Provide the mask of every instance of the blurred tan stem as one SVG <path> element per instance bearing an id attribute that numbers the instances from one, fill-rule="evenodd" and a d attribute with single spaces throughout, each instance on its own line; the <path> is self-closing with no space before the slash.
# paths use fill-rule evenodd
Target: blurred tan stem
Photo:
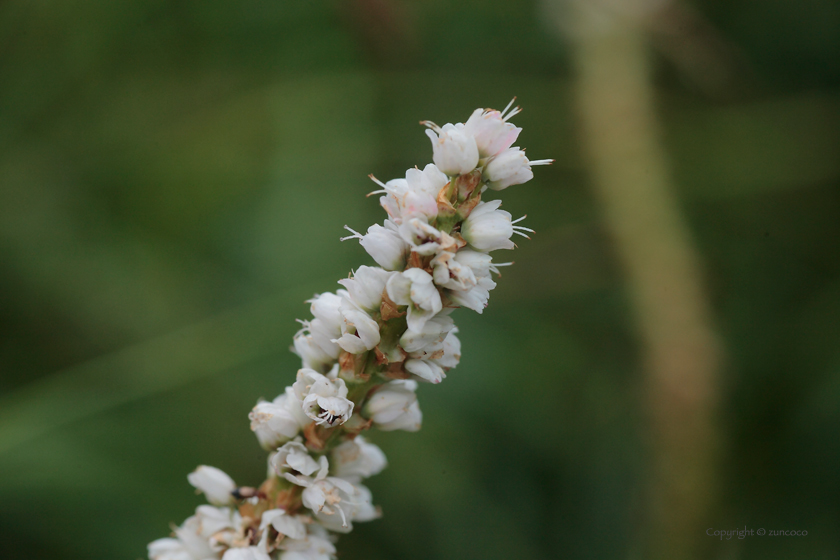
<path id="1" fill-rule="evenodd" d="M 710 513 L 716 499 L 716 442 L 713 417 L 717 398 L 717 373 L 720 356 L 707 301 L 703 291 L 697 258 L 673 191 L 666 159 L 658 134 L 647 48 L 641 21 L 632 14 L 612 15 L 595 23 L 593 3 L 571 2 L 575 17 L 576 104 L 589 170 L 618 254 L 625 271 L 643 348 L 645 393 L 644 407 L 649 425 L 649 480 L 645 497 L 644 526 L 639 534 L 642 558 L 675 560 L 699 557 Z"/>

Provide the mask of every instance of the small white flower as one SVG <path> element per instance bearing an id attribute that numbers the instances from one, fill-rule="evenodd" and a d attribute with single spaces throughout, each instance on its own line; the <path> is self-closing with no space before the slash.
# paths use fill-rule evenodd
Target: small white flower
<path id="1" fill-rule="evenodd" d="M 326 470 L 328 466 L 326 459 L 322 457 L 320 461 L 315 461 L 301 442 L 298 440 L 285 444 L 272 455 L 269 461 L 275 473 L 282 476 L 287 472 L 294 471 L 309 476 L 316 472 L 326 474 Z"/>
<path id="2" fill-rule="evenodd" d="M 431 362 L 445 369 L 450 369 L 456 367 L 461 359 L 461 342 L 455 334 L 459 328 L 455 327 L 448 332 L 443 340 L 426 346 L 421 350 L 409 353 L 411 359 Z"/>
<path id="3" fill-rule="evenodd" d="M 316 341 L 314 335 L 303 329 L 294 335 L 292 351 L 301 358 L 303 366 L 318 371 L 325 371 L 329 369 L 338 357 L 341 348 L 336 344 L 330 342 L 330 338 L 325 341 L 330 343 L 335 347 L 335 351 L 327 353 L 323 349 Z"/>
<path id="4" fill-rule="evenodd" d="M 354 403 L 346 398 L 348 390 L 343 379 L 331 379 L 311 369 L 304 368 L 298 371 L 297 380 L 293 386 L 295 396 L 301 401 L 303 412 L 317 424 L 330 426 L 344 424 L 353 413 Z"/>
<path id="5" fill-rule="evenodd" d="M 461 234 L 468 243 L 480 251 L 491 251 L 499 249 L 512 249 L 516 246 L 510 239 L 513 233 L 528 237 L 523 231 L 534 232 L 531 229 L 513 225 L 525 217 L 512 222 L 510 213 L 498 209 L 501 203 L 500 199 L 489 202 L 480 202 L 473 210 L 462 225 Z"/>
<path id="6" fill-rule="evenodd" d="M 301 496 L 303 505 L 313 511 L 319 522 L 326 528 L 333 531 L 346 533 L 352 531 L 352 520 L 365 521 L 376 517 L 377 513 L 370 502 L 370 492 L 364 487 L 360 485 L 355 485 L 347 480 L 338 477 L 326 476 L 326 470 L 327 460 L 322 455 L 321 460 L 325 467 L 320 470 L 316 477 L 296 475 L 288 472 L 284 473 L 284 477 L 291 482 L 304 488 Z"/>
<path id="7" fill-rule="evenodd" d="M 387 460 L 381 449 L 374 444 L 367 442 L 362 436 L 358 436 L 354 439 L 344 442 L 333 450 L 330 462 L 335 476 L 357 483 L 362 479 L 378 474 L 387 466 Z"/>
<path id="8" fill-rule="evenodd" d="M 476 109 L 464 125 L 464 133 L 472 136 L 476 142 L 480 157 L 484 158 L 493 156 L 510 147 L 517 138 L 522 129 L 506 121 L 521 111 L 518 106 L 505 115 L 512 104 L 513 99 L 502 112 L 489 109 Z"/>
<path id="9" fill-rule="evenodd" d="M 482 277 L 477 280 L 477 285 L 470 289 L 462 291 L 456 290 L 451 290 L 447 292 L 448 298 L 454 303 L 459 306 L 471 309 L 481 314 L 486 306 L 489 299 L 489 291 L 495 288 L 496 284 L 490 277 Z"/>
<path id="10" fill-rule="evenodd" d="M 456 253 L 445 251 L 438 254 L 431 262 L 433 268 L 433 276 L 435 284 L 441 287 L 458 290 L 467 290 L 476 285 L 476 278 L 474 273 L 469 266 L 461 263 L 456 257 Z"/>
<path id="11" fill-rule="evenodd" d="M 387 281 L 394 273 L 375 267 L 361 266 L 353 273 L 353 277 L 340 280 L 337 282 L 346 288 L 350 298 L 353 303 L 364 311 L 369 312 L 378 311 L 382 301 L 382 294 L 385 288 Z"/>
<path id="12" fill-rule="evenodd" d="M 316 295 L 311 301 L 311 310 L 315 318 L 311 321 L 302 321 L 303 329 L 296 334 L 293 341 L 295 353 L 301 357 L 304 366 L 319 371 L 327 371 L 338 358 L 341 349 L 333 340 L 341 336 L 341 329 L 344 323 L 340 310 L 342 300 L 341 293 L 347 293 L 340 289 L 338 294 L 327 293 Z"/>
<path id="13" fill-rule="evenodd" d="M 444 370 L 438 365 L 431 361 L 411 358 L 404 361 L 404 369 L 424 381 L 436 384 L 440 383 L 446 376 Z"/>
<path id="14" fill-rule="evenodd" d="M 378 185 L 383 189 L 368 194 L 373 194 L 384 193 L 380 199 L 380 204 L 394 223 L 398 225 L 402 222 L 402 213 L 400 205 L 400 200 L 408 190 L 408 182 L 404 179 L 396 179 L 383 183 L 377 179 L 372 175 L 368 176 Z"/>
<path id="15" fill-rule="evenodd" d="M 349 295 L 343 299 L 341 310 L 343 321 L 341 329 L 341 336 L 332 340 L 344 350 L 352 354 L 360 354 L 372 349 L 380 342 L 379 324 L 352 301 Z"/>
<path id="16" fill-rule="evenodd" d="M 261 550 L 268 552 L 270 534 L 270 528 L 283 536 L 293 539 L 302 539 L 306 537 L 306 528 L 304 523 L 299 516 L 288 515 L 283 509 L 273 509 L 264 512 L 261 517 L 260 524 L 260 532 L 262 533 L 259 545 Z"/>
<path id="17" fill-rule="evenodd" d="M 455 255 L 454 260 L 460 264 L 469 267 L 472 271 L 475 278 L 490 277 L 490 270 L 494 270 L 491 256 L 485 253 L 480 252 L 467 249 L 460 249 Z"/>
<path id="18" fill-rule="evenodd" d="M 445 371 L 457 365 L 460 359 L 460 342 L 456 335 L 457 328 L 453 328 L 446 336 L 445 340 L 427 346 L 420 351 L 411 353 L 405 362 L 404 366 L 406 370 L 424 380 L 433 383 L 438 383 L 446 376 Z"/>
<path id="19" fill-rule="evenodd" d="M 216 507 L 205 505 L 197 507 L 195 516 L 198 521 L 199 533 L 203 538 L 209 539 L 210 545 L 214 550 L 220 550 L 219 541 L 225 541 L 235 534 L 242 521 L 241 517 L 237 511 L 226 507 Z"/>
<path id="20" fill-rule="evenodd" d="M 193 472 L 188 475 L 188 481 L 192 485 L 199 491 L 204 493 L 208 501 L 212 504 L 219 506 L 233 504 L 235 500 L 232 493 L 237 487 L 232 478 L 219 469 L 214 467 L 201 465 Z"/>
<path id="21" fill-rule="evenodd" d="M 389 296 L 396 304 L 408 306 L 407 317 L 408 328 L 416 332 L 421 332 L 427 321 L 442 310 L 442 303 L 440 295 L 433 282 L 432 276 L 423 270 L 416 268 L 412 268 L 404 272 L 395 274 L 389 279 L 386 288 Z"/>
<path id="22" fill-rule="evenodd" d="M 300 417 L 293 412 L 294 407 L 300 408 L 300 404 L 292 396 L 293 401 L 290 403 L 288 394 L 284 393 L 271 402 L 259 402 L 248 416 L 251 421 L 251 428 L 255 433 L 261 445 L 266 449 L 274 449 L 279 445 L 296 436 L 302 427 L 299 421 Z"/>
<path id="23" fill-rule="evenodd" d="M 335 546 L 331 543 L 325 530 L 316 524 L 309 525 L 310 533 L 303 538 L 299 539 L 293 539 L 289 538 L 285 539 L 280 543 L 279 548 L 285 551 L 280 556 L 280 560 L 334 560 L 336 551 Z M 318 534 L 313 533 L 318 529 L 322 531 Z"/>
<path id="24" fill-rule="evenodd" d="M 410 251 L 425 256 L 437 254 L 440 250 L 456 250 L 457 246 L 455 240 L 448 233 L 442 232 L 430 225 L 425 221 L 417 218 L 413 218 L 403 222 L 399 228 L 399 232 L 402 237 L 410 246 Z"/>
<path id="25" fill-rule="evenodd" d="M 287 409 L 295 418 L 302 430 L 313 421 L 304 413 L 302 400 L 298 398 L 293 385 L 285 387 L 284 395 L 287 397 L 282 401 Z M 326 376 L 329 378 L 334 378 L 333 372 L 337 372 L 337 364 Z M 276 401 L 281 397 L 277 397 Z"/>
<path id="26" fill-rule="evenodd" d="M 400 211 L 400 216 L 404 220 L 414 217 L 422 218 L 428 221 L 432 220 L 437 216 L 438 210 L 437 202 L 436 198 L 437 192 L 431 193 L 422 191 L 416 188 L 412 188 L 412 181 L 407 180 L 409 188 L 399 201 Z M 418 169 L 409 169 L 409 174 L 413 171 L 422 174 Z"/>
<path id="27" fill-rule="evenodd" d="M 447 333 L 454 328 L 454 322 L 449 315 L 438 314 L 424 324 L 423 328 L 419 331 L 414 331 L 408 328 L 400 339 L 400 345 L 405 351 L 410 353 L 418 351 L 429 345 L 443 340 Z"/>
<path id="28" fill-rule="evenodd" d="M 421 218 L 425 221 L 433 220 L 438 214 L 437 197 L 439 192 L 448 182 L 448 177 L 444 174 L 433 164 L 429 164 L 423 171 L 415 168 L 407 170 L 405 179 L 396 179 L 383 183 L 371 176 L 372 180 L 382 188 L 369 194 L 383 193 L 380 203 L 392 219 L 397 226 L 405 220 L 414 217 Z"/>
<path id="29" fill-rule="evenodd" d="M 453 368 L 457 366 L 460 361 L 461 355 L 461 344 L 459 339 L 456 335 L 459 329 L 455 328 L 448 333 L 442 344 L 443 355 L 439 357 L 433 357 L 434 360 L 440 365 L 445 368 Z M 433 351 L 431 355 L 435 355 Z"/>
<path id="30" fill-rule="evenodd" d="M 404 268 L 410 249 L 409 245 L 403 240 L 398 231 L 397 224 L 386 218 L 384 227 L 376 224 L 369 227 L 366 234 L 362 235 L 345 225 L 346 229 L 354 234 L 340 239 L 344 241 L 350 239 L 357 238 L 365 250 L 374 260 L 378 264 L 386 270 L 399 270 Z"/>
<path id="31" fill-rule="evenodd" d="M 514 184 L 522 184 L 533 178 L 533 173 L 524 151 L 517 148 L 509 148 L 492 159 L 483 169 L 482 178 L 490 189 L 500 191 Z"/>
<path id="32" fill-rule="evenodd" d="M 417 383 L 412 380 L 394 380 L 380 387 L 367 402 L 364 411 L 364 415 L 375 423 L 378 428 L 384 431 L 400 430 L 411 431 L 416 431 L 420 429 L 422 421 L 422 416 L 415 394 Z"/>
<path id="33" fill-rule="evenodd" d="M 433 160 L 438 169 L 447 175 L 454 176 L 468 173 L 475 169 L 479 159 L 478 148 L 474 137 L 464 133 L 464 125 L 460 123 L 456 125 L 449 123 L 441 127 L 429 122 L 424 122 L 430 128 L 425 131 L 432 143 L 434 155 Z"/>
<path id="34" fill-rule="evenodd" d="M 505 150 L 492 159 L 483 169 L 483 179 L 491 190 L 500 191 L 512 185 L 522 184 L 533 178 L 532 166 L 550 164 L 554 160 L 541 160 L 529 161 L 524 151 L 514 147 Z"/>
<path id="35" fill-rule="evenodd" d="M 271 560 L 268 554 L 263 551 L 258 547 L 254 546 L 252 546 L 245 548 L 229 548 L 222 557 L 222 560 Z"/>
<path id="36" fill-rule="evenodd" d="M 310 304 L 310 310 L 314 318 L 322 321 L 326 330 L 334 332 L 340 330 L 341 320 L 340 307 L 342 300 L 340 295 L 327 292 L 314 296 L 311 300 L 307 300 Z"/>
<path id="37" fill-rule="evenodd" d="M 406 180 L 410 189 L 419 192 L 430 195 L 436 199 L 440 191 L 449 182 L 449 178 L 434 164 L 427 164 L 422 171 L 416 168 L 409 169 L 406 173 Z"/>

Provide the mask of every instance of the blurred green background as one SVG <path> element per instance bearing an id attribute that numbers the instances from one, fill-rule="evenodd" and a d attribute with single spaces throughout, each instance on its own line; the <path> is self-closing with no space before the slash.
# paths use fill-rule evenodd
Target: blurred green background
<path id="1" fill-rule="evenodd" d="M 457 311 L 464 358 L 442 385 L 420 387 L 425 428 L 417 433 L 373 433 L 391 465 L 368 483 L 386 515 L 341 539 L 342 559 L 628 558 L 644 511 L 646 457 L 639 340 L 623 274 L 590 185 L 573 104 L 570 46 L 553 4 L 533 1 L 347 0 L 342 2 L 98 0 L 56 2 L 5 0 L 0 7 L 0 536 L 3 558 L 141 559 L 147 542 L 165 535 L 200 503 L 185 478 L 198 463 L 219 466 L 244 485 L 262 481 L 266 458 L 249 429 L 247 415 L 258 397 L 272 398 L 293 380 L 299 361 L 288 349 L 312 293 L 333 290 L 351 268 L 372 262 L 356 242 L 339 243 L 345 223 L 358 230 L 384 218 L 366 174 L 386 180 L 431 160 L 430 145 L 417 121 L 461 122 L 478 106 L 502 108 L 514 94 L 526 111 L 515 118 L 531 158 L 555 157 L 555 166 L 537 169 L 533 182 L 504 191 L 505 208 L 539 232 L 516 251 L 484 314 Z M 840 558 L 840 3 L 829 0 L 699 0 L 683 6 L 694 32 L 674 20 L 651 41 L 657 109 L 681 208 L 700 259 L 726 358 L 720 373 L 720 504 L 712 526 L 807 530 L 808 537 L 707 541 L 709 558 Z M 686 64 L 681 45 L 703 52 L 712 43 L 715 56 Z"/>

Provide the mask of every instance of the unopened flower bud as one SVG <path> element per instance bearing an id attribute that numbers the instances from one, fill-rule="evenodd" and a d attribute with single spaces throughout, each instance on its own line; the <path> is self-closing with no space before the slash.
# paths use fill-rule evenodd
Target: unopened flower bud
<path id="1" fill-rule="evenodd" d="M 374 444 L 367 442 L 362 436 L 358 436 L 354 439 L 344 442 L 333 450 L 330 462 L 335 476 L 354 482 L 359 482 L 363 479 L 379 473 L 387 466 L 387 460 L 381 449 Z"/>
<path id="2" fill-rule="evenodd" d="M 219 469 L 214 467 L 202 465 L 193 472 L 188 475 L 188 480 L 191 485 L 204 494 L 209 502 L 214 505 L 220 506 L 234 504 L 234 498 L 231 493 L 236 489 L 236 485 L 230 476 Z"/>
<path id="3" fill-rule="evenodd" d="M 420 429 L 422 421 L 422 416 L 415 394 L 417 383 L 412 380 L 397 380 L 390 382 L 378 389 L 368 401 L 364 410 L 364 415 L 373 421 L 378 428 L 384 431 L 402 430 L 409 431 L 416 431 Z"/>
<path id="4" fill-rule="evenodd" d="M 421 380 L 435 384 L 440 383 L 446 376 L 444 370 L 438 365 L 431 361 L 411 358 L 404 362 L 404 369 L 416 376 Z"/>
<path id="5" fill-rule="evenodd" d="M 261 445 L 266 449 L 274 449 L 279 445 L 296 436 L 300 430 L 301 426 L 298 421 L 298 417 L 293 413 L 289 405 L 289 395 L 284 393 L 271 402 L 259 402 L 248 416 L 251 421 L 251 428 L 255 433 Z M 301 406 L 297 403 L 290 403 L 294 406 Z"/>
<path id="6" fill-rule="evenodd" d="M 303 329 L 295 335 L 293 341 L 293 350 L 302 360 L 303 366 L 318 371 L 326 371 L 335 362 L 340 352 L 340 347 L 329 339 L 325 339 L 326 343 L 330 344 L 333 348 L 328 352 L 324 350 L 323 345 L 317 342 L 317 335 L 313 333 L 307 333 Z"/>

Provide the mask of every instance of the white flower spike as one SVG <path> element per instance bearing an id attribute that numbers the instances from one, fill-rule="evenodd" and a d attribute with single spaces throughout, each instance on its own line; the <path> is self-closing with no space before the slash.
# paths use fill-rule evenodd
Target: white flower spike
<path id="1" fill-rule="evenodd" d="M 308 300 L 312 316 L 293 337 L 293 350 L 302 360 L 295 382 L 271 402 L 259 401 L 248 416 L 257 440 L 269 453 L 267 479 L 255 487 L 238 487 L 228 475 L 215 467 L 201 466 L 187 478 L 213 505 L 202 505 L 174 531 L 174 538 L 157 539 L 148 545 L 149 560 L 336 560 L 335 535 L 352 531 L 353 523 L 374 520 L 381 515 L 363 481 L 387 467 L 384 451 L 361 435 L 366 429 L 416 431 L 421 428 L 423 416 L 417 398 L 418 381 L 439 384 L 461 360 L 461 344 L 452 314 L 458 306 L 482 313 L 496 284 L 490 275 L 511 262 L 494 262 L 491 251 L 516 248 L 511 236 L 534 233 L 500 207 L 501 201 L 484 197 L 532 179 L 534 166 L 548 164 L 551 160 L 529 161 L 524 150 L 513 146 L 523 130 L 508 121 L 521 110 L 511 102 L 503 111 L 476 108 L 465 122 L 439 126 L 424 120 L 433 149 L 433 163 L 407 170 L 403 177 L 383 182 L 370 175 L 388 218 L 367 228 L 365 235 L 354 231 L 342 240 L 357 239 L 378 266 L 359 266 L 334 293 L 323 293 Z"/>

